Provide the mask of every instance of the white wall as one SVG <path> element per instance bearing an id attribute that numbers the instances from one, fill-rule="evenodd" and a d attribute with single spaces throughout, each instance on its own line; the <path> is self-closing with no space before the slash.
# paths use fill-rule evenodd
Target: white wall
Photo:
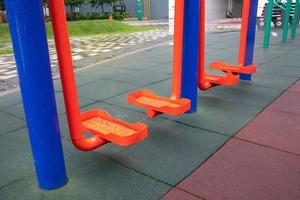
<path id="1" fill-rule="evenodd" d="M 214 19 L 225 18 L 225 13 L 228 7 L 228 0 L 206 0 L 206 19 Z"/>

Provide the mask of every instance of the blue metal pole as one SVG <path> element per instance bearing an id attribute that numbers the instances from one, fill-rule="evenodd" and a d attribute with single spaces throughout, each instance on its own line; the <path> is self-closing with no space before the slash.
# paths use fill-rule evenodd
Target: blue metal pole
<path id="1" fill-rule="evenodd" d="M 20 83 L 20 85 L 29 133 L 36 173 L 39 185 L 43 189 L 49 190 L 59 188 L 66 184 L 67 180 L 62 146 L 61 142 L 54 90 L 51 72 L 49 54 L 45 26 L 45 22 L 42 7 L 42 1 L 24 0 L 5 0 L 6 7 L 11 35 Z"/>
<path id="2" fill-rule="evenodd" d="M 246 51 L 245 62 L 244 61 L 245 66 L 254 64 L 253 63 L 254 53 L 255 48 L 256 30 L 257 15 L 258 5 L 258 0 L 251 0 L 249 16 L 248 32 L 247 37 Z M 252 75 L 242 74 L 240 76 L 240 79 L 245 80 L 252 80 Z"/>
<path id="3" fill-rule="evenodd" d="M 185 0 L 184 22 L 183 55 L 182 78 L 182 88 L 181 90 L 182 98 L 187 98 L 191 100 L 191 110 L 187 113 L 193 113 L 197 111 L 197 93 L 198 89 L 197 84 L 197 77 L 198 57 L 199 23 L 199 0 Z"/>

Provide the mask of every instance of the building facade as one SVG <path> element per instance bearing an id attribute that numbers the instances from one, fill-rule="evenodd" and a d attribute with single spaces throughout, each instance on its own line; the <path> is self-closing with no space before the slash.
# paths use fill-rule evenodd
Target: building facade
<path id="1" fill-rule="evenodd" d="M 232 13 L 232 17 L 241 17 L 242 5 L 243 0 L 206 0 L 206 15 L 207 19 L 218 19 L 225 18 L 228 10 Z M 173 0 L 143 0 L 144 4 L 144 14 L 146 19 L 150 19 L 154 20 L 161 19 L 169 19 L 169 5 L 175 1 Z M 133 16 L 136 16 L 137 10 L 137 0 L 123 0 L 123 2 L 126 6 L 127 12 Z M 83 13 L 97 12 L 101 12 L 101 8 L 93 8 L 88 5 L 84 5 L 80 7 L 80 12 Z M 112 12 L 112 8 L 110 6 L 106 6 L 105 9 L 106 12 Z"/>

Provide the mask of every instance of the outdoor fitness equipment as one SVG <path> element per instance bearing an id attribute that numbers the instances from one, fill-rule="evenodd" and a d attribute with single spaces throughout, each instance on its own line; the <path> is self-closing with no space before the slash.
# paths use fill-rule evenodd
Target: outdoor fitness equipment
<path id="1" fill-rule="evenodd" d="M 190 110 L 191 107 L 189 99 L 181 98 L 182 61 L 183 38 L 184 10 L 184 0 L 176 0 L 175 12 L 174 43 L 173 55 L 174 59 L 173 64 L 173 72 L 172 91 L 172 95 L 170 99 L 168 98 L 160 97 L 151 91 L 146 90 L 142 90 L 134 92 L 128 95 L 128 103 L 137 106 L 142 107 L 146 109 L 146 113 L 149 118 L 153 118 L 159 114 L 180 115 L 185 113 Z"/>
<path id="2" fill-rule="evenodd" d="M 264 35 L 263 48 L 268 48 L 269 46 L 270 37 L 271 31 L 271 27 L 273 14 L 273 10 L 275 6 L 280 7 L 285 12 L 283 25 L 282 40 L 283 43 L 286 43 L 288 38 L 288 33 L 289 25 L 292 18 L 292 23 L 291 38 L 295 40 L 296 36 L 297 29 L 299 25 L 299 12 L 300 2 L 299 0 L 295 0 L 295 1 L 294 5 L 292 0 L 288 0 L 286 1 L 288 2 L 284 3 L 280 0 L 269 0 L 268 4 L 267 8 L 268 6 L 266 17 L 265 33 Z"/>
<path id="3" fill-rule="evenodd" d="M 73 64 L 69 39 L 66 17 L 65 5 L 63 0 L 49 0 L 49 5 L 52 21 L 54 35 L 58 58 L 63 91 L 71 137 L 73 143 L 79 150 L 88 151 L 97 148 L 109 142 L 122 146 L 127 146 L 132 145 L 146 138 L 148 134 L 148 129 L 147 125 L 141 123 L 131 124 L 112 117 L 106 111 L 100 110 L 92 110 L 84 113 L 80 113 L 74 73 L 73 68 Z M 94 135 L 88 139 L 83 135 L 85 131 Z"/>
<path id="4" fill-rule="evenodd" d="M 230 65 L 220 61 L 217 61 L 210 64 L 210 69 L 222 71 L 225 73 L 225 76 L 221 76 L 217 75 L 209 74 L 205 71 L 205 0 L 200 0 L 200 19 L 199 24 L 200 22 L 199 39 L 198 76 L 198 85 L 199 89 L 203 90 L 207 90 L 215 86 L 223 85 L 224 86 L 230 86 L 238 84 L 239 80 L 238 75 L 245 74 L 250 75 L 256 73 L 256 66 L 252 65 L 245 65 L 245 59 L 247 48 L 247 39 L 249 22 L 250 6 L 250 0 L 244 0 L 243 7 L 242 26 L 241 30 L 240 45 L 239 52 L 238 65 Z"/>

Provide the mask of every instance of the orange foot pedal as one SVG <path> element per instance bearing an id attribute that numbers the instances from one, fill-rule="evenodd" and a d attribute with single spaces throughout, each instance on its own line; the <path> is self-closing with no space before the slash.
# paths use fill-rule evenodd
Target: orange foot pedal
<path id="1" fill-rule="evenodd" d="M 221 85 L 228 86 L 235 85 L 237 84 L 239 80 L 237 76 L 222 76 L 214 75 L 206 73 L 205 76 L 205 81 L 209 82 L 216 85 Z"/>
<path id="2" fill-rule="evenodd" d="M 128 95 L 128 103 L 136 106 L 145 108 L 147 111 L 147 115 L 149 118 L 153 118 L 159 114 L 180 115 L 186 113 L 190 108 L 191 107 L 189 99 L 182 99 L 174 100 L 162 97 L 157 96 L 157 95 L 150 91 L 144 90 L 140 90 L 142 91 L 137 91 Z"/>
<path id="3" fill-rule="evenodd" d="M 135 144 L 144 139 L 148 136 L 148 129 L 147 125 L 141 123 L 131 124 L 112 117 L 107 112 L 100 110 L 92 110 L 81 114 L 81 122 L 84 130 L 91 133 L 95 135 L 99 135 L 103 139 L 120 146 L 129 146 Z"/>
<path id="4" fill-rule="evenodd" d="M 256 73 L 256 67 L 255 65 L 241 66 L 235 66 L 229 65 L 223 62 L 218 61 L 210 64 L 210 68 L 214 70 L 218 70 L 226 72 L 230 72 L 237 75 L 238 74 L 252 74 Z"/>

